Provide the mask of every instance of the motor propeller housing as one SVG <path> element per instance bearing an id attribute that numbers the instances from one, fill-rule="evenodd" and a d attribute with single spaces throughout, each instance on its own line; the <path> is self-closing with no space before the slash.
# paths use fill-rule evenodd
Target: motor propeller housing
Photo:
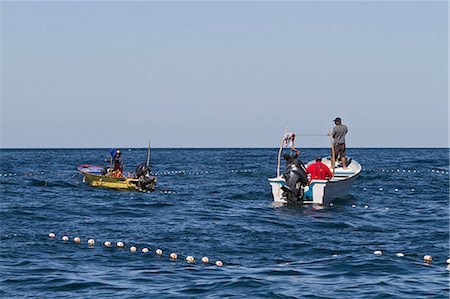
<path id="1" fill-rule="evenodd" d="M 140 178 L 142 176 L 146 176 L 148 174 L 149 176 L 150 172 L 149 167 L 144 163 L 137 165 L 135 172 L 137 178 Z"/>
<path id="2" fill-rule="evenodd" d="M 149 167 L 145 164 L 143 163 L 139 165 L 138 165 L 135 171 L 136 176 L 139 180 L 137 184 L 138 188 L 144 191 L 150 191 L 154 190 L 154 187 L 156 183 L 156 178 L 151 176 Z"/>
<path id="3" fill-rule="evenodd" d="M 283 193 L 289 203 L 294 204 L 302 204 L 304 195 L 303 186 L 307 185 L 308 181 L 307 176 L 306 169 L 303 163 L 296 159 L 285 159 L 289 161 L 285 171 L 284 176 L 286 183 L 286 185 L 282 187 Z"/>

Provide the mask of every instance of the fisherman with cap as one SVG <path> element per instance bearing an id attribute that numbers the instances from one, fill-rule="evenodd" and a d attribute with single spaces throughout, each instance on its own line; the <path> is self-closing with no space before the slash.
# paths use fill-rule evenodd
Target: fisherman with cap
<path id="1" fill-rule="evenodd" d="M 340 159 L 342 164 L 342 168 L 346 169 L 347 168 L 346 153 L 346 144 L 345 137 L 348 131 L 348 130 L 347 126 L 343 125 L 340 117 L 336 117 L 334 120 L 335 124 L 335 126 L 332 131 L 333 144 L 334 150 L 334 158 L 333 156 L 332 162 L 336 161 L 338 158 Z M 332 168 L 334 168 L 334 163 L 332 163 Z"/>
<path id="2" fill-rule="evenodd" d="M 293 155 L 285 154 L 283 155 L 283 159 L 286 160 L 286 168 L 288 168 L 292 165 L 294 165 L 299 168 L 301 168 L 301 164 L 298 158 L 300 155 L 300 151 L 294 147 L 291 147 L 291 149 L 296 153 Z"/>
<path id="3" fill-rule="evenodd" d="M 113 172 L 113 176 L 117 177 L 121 177 L 123 172 L 123 159 L 121 155 L 121 152 L 118 148 L 113 158 L 114 165 Z"/>
<path id="4" fill-rule="evenodd" d="M 308 166 L 306 170 L 308 175 L 309 181 L 317 179 L 320 180 L 325 180 L 330 179 L 334 176 L 328 167 L 328 166 L 322 163 L 322 159 L 320 156 L 316 157 L 315 162 Z"/>
<path id="5" fill-rule="evenodd" d="M 297 186 L 300 182 L 302 186 L 306 186 L 308 182 L 305 167 L 299 159 L 300 151 L 293 147 L 290 148 L 296 153 L 293 155 L 285 154 L 283 157 L 286 162 L 286 169 L 284 175 L 285 180 L 286 184 L 281 188 L 286 196 L 288 203 L 301 203 L 303 199 L 303 188 Z"/>

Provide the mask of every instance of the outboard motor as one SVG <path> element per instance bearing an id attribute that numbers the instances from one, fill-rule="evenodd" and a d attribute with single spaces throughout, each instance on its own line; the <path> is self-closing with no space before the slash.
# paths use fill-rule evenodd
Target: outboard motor
<path id="1" fill-rule="evenodd" d="M 139 179 L 137 186 L 140 190 L 145 191 L 150 191 L 154 190 L 154 187 L 156 182 L 156 178 L 151 176 L 150 175 L 150 171 L 147 165 L 143 163 L 139 165 L 138 165 L 135 171 L 136 175 L 137 176 L 135 177 Z"/>
<path id="2" fill-rule="evenodd" d="M 302 204 L 304 195 L 303 189 L 302 187 L 307 185 L 308 181 L 307 176 L 306 169 L 303 163 L 294 156 L 284 155 L 284 158 L 287 162 L 286 169 L 284 175 L 286 185 L 282 187 L 283 193 L 287 200 L 291 204 Z"/>
<path id="3" fill-rule="evenodd" d="M 138 165 L 135 171 L 137 179 L 138 178 L 142 176 L 146 176 L 145 175 L 149 174 L 149 169 L 147 165 L 143 163 L 139 165 Z"/>

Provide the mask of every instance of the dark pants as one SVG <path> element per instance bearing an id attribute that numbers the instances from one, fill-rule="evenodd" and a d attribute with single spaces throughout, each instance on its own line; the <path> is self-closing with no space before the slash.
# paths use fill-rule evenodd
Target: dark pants
<path id="1" fill-rule="evenodd" d="M 339 158 L 341 159 L 346 157 L 346 148 L 345 143 L 341 144 L 335 144 L 334 147 L 335 157 L 333 157 L 337 160 Z"/>

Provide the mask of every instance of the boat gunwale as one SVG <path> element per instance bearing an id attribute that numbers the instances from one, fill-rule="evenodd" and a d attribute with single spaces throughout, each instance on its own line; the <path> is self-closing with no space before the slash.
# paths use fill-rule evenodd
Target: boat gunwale
<path id="1" fill-rule="evenodd" d="M 137 178 L 131 177 L 130 176 L 118 177 L 108 176 L 100 174 L 96 174 L 81 170 L 82 168 L 89 167 L 98 167 L 102 168 L 103 167 L 89 164 L 84 164 L 77 167 L 77 170 L 82 173 L 82 174 L 91 176 L 101 178 L 115 179 L 119 181 L 131 181 L 138 180 Z M 132 173 L 128 172 L 126 172 L 130 174 Z"/>
<path id="2" fill-rule="evenodd" d="M 327 184 L 333 184 L 342 182 L 350 180 L 359 176 L 362 170 L 362 167 L 360 163 L 355 160 L 355 161 L 359 166 L 357 170 L 349 175 L 350 176 L 343 176 L 342 179 L 337 180 L 333 180 L 331 179 L 326 181 L 326 185 Z M 280 183 L 280 181 L 284 181 L 285 183 L 285 180 L 281 174 L 280 176 L 272 178 L 268 178 L 269 182 L 278 183 Z M 314 162 L 314 160 L 310 160 L 305 164 L 305 168 L 308 164 L 309 165 Z M 326 180 L 319 180 L 321 181 L 325 181 Z"/>

